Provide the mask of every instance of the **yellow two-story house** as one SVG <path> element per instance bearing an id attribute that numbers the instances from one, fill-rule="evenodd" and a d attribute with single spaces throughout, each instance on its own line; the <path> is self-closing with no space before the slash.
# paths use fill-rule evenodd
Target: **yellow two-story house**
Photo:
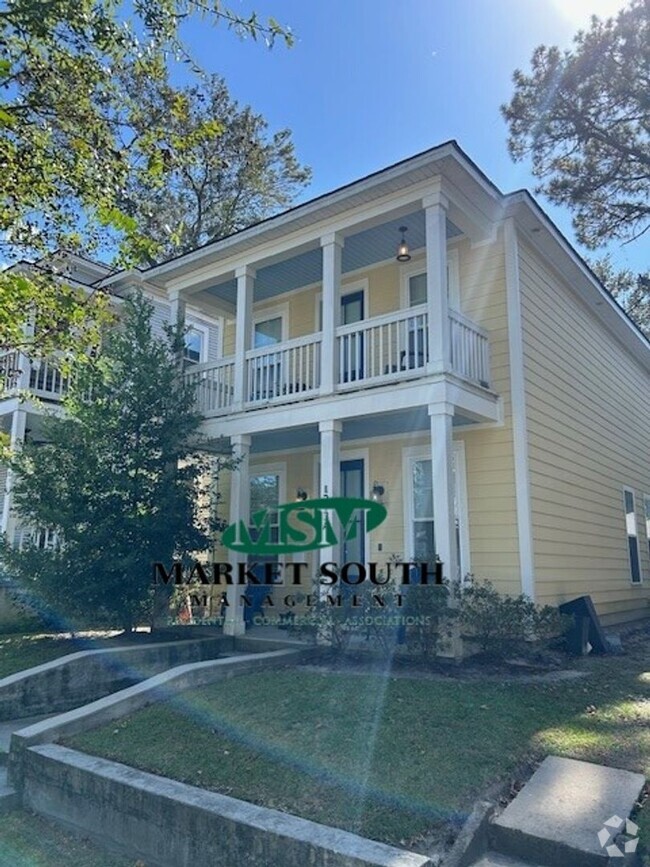
<path id="1" fill-rule="evenodd" d="M 183 319 L 190 308 L 195 321 L 206 320 L 204 360 L 194 357 L 187 373 L 196 383 L 204 430 L 216 449 L 230 446 L 241 460 L 237 470 L 220 479 L 226 520 L 236 522 L 258 508 L 325 496 L 357 496 L 381 500 L 389 514 L 371 534 L 363 528 L 340 552 L 324 549 L 312 553 L 312 565 L 331 560 L 370 562 L 440 558 L 447 579 L 471 574 L 490 579 L 501 592 L 526 593 L 537 602 L 555 604 L 589 593 L 604 624 L 620 624 L 650 616 L 650 344 L 600 283 L 526 190 L 503 195 L 454 142 L 446 143 L 222 239 L 142 272 L 122 272 L 99 282 L 110 289 L 139 286 L 163 300 L 172 320 Z M 227 609 L 225 630 L 232 635 L 244 630 L 242 605 L 234 604 Z"/>

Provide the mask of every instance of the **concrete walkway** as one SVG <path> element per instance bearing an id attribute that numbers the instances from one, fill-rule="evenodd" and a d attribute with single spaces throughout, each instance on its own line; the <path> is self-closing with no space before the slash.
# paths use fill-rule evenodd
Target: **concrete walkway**
<path id="1" fill-rule="evenodd" d="M 489 850 L 474 862 L 472 867 L 597 867 L 608 867 L 623 858 L 612 847 L 623 848 L 617 837 L 626 827 L 625 822 L 633 811 L 645 783 L 644 775 L 581 761 L 549 756 L 544 761 L 518 795 L 492 823 L 488 832 Z M 634 827 L 627 825 L 627 831 L 634 831 Z"/>

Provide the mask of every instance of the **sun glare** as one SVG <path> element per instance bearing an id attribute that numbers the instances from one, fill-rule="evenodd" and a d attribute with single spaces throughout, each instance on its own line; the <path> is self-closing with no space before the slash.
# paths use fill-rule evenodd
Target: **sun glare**
<path id="1" fill-rule="evenodd" d="M 620 9 L 625 5 L 625 0 L 567 0 L 552 0 L 552 4 L 561 15 L 577 27 L 585 27 L 589 24 L 590 16 L 595 15 L 603 19 L 615 16 Z"/>

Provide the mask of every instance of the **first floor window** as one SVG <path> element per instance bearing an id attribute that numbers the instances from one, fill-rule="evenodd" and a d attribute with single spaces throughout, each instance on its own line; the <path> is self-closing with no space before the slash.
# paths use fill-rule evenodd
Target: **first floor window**
<path id="1" fill-rule="evenodd" d="M 641 583 L 640 557 L 639 551 L 634 492 L 629 489 L 624 489 L 624 505 L 630 569 L 630 577 L 633 584 Z"/>
<path id="2" fill-rule="evenodd" d="M 648 553 L 650 558 L 650 495 L 645 495 L 644 500 L 645 521 L 646 531 L 646 538 L 648 546 Z"/>

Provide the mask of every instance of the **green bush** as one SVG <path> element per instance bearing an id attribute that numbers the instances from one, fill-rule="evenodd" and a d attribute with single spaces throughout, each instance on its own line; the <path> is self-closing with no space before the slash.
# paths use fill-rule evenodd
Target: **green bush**
<path id="1" fill-rule="evenodd" d="M 450 606 L 453 596 L 448 585 L 423 585 L 415 584 L 403 589 L 406 601 L 403 611 L 407 624 L 405 637 L 407 650 L 427 661 L 433 659 L 442 648 L 446 639 L 450 637 L 457 611 Z"/>
<path id="2" fill-rule="evenodd" d="M 538 606 L 526 595 L 511 596 L 499 593 L 489 580 L 478 581 L 471 576 L 461 585 L 457 585 L 455 590 L 458 602 L 458 615 L 463 635 L 477 642 L 481 651 L 490 656 L 501 658 L 515 654 L 526 655 L 552 639 L 563 635 L 572 623 L 571 619 L 551 606 Z"/>

